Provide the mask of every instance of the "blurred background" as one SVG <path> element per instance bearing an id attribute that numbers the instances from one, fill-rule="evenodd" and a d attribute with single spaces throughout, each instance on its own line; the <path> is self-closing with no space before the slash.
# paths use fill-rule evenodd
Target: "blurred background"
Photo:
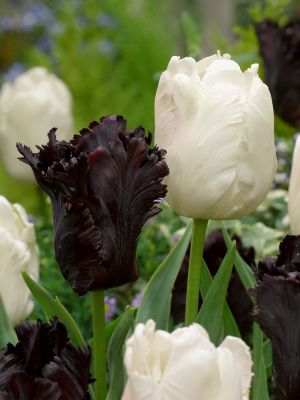
<path id="1" fill-rule="evenodd" d="M 269 18 L 282 26 L 289 21 L 300 17 L 300 0 L 101 0 L 40 1 L 36 0 L 0 0 L 0 85 L 11 82 L 28 69 L 37 66 L 43 66 L 63 80 L 70 89 L 73 99 L 74 134 L 101 116 L 109 114 L 121 114 L 127 119 L 129 129 L 141 125 L 153 133 L 154 126 L 154 98 L 159 77 L 172 55 L 192 56 L 198 59 L 218 51 L 227 52 L 245 69 L 255 62 L 261 63 L 260 74 L 263 79 L 264 75 L 254 24 Z M 50 208 L 47 201 L 33 182 L 25 182 L 10 175 L 2 159 L 0 163 L 0 194 L 6 196 L 10 201 L 21 203 L 35 221 L 41 253 L 41 280 L 53 294 L 58 295 L 68 308 L 72 308 L 76 318 L 89 335 L 89 311 L 85 314 L 84 307 L 89 308 L 86 298 L 78 306 L 77 299 L 62 279 L 53 259 Z M 273 195 L 272 202 L 266 203 L 242 225 L 235 225 L 233 229 L 247 237 L 252 246 L 254 237 L 261 252 L 274 250 L 286 227 L 283 216 L 287 214 L 285 199 L 292 152 L 296 128 L 276 118 L 276 133 L 279 158 L 279 169 L 274 188 L 280 190 Z M 168 209 L 148 224 L 139 245 L 139 260 L 142 267 L 142 277 L 147 280 L 173 244 L 179 229 L 186 224 Z M 136 286 L 115 291 L 107 302 L 107 307 L 113 309 L 112 317 L 122 310 L 128 299 L 139 295 L 144 282 L 139 281 Z M 265 224 L 255 232 L 249 229 L 249 222 Z M 40 132 L 42 142 L 46 143 L 46 132 Z M 265 238 L 261 242 L 257 240 L 259 234 Z M 33 317 L 40 314 L 37 308 Z"/>

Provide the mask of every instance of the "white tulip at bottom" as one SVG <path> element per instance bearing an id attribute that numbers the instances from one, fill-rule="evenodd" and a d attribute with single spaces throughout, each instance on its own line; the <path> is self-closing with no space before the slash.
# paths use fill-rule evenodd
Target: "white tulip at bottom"
<path id="1" fill-rule="evenodd" d="M 150 320 L 143 324 L 138 324 L 131 338 L 127 341 L 126 346 L 124 361 L 128 376 L 128 379 L 122 400 L 248 400 L 252 374 L 251 370 L 252 360 L 248 346 L 239 338 L 227 336 L 219 347 L 215 347 L 204 328 L 196 323 L 188 327 L 176 329 L 172 334 L 161 330 L 155 330 L 155 322 Z"/>

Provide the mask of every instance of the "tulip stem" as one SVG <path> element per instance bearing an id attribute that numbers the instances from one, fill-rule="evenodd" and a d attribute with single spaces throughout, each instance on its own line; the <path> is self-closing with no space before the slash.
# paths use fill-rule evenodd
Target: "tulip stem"
<path id="1" fill-rule="evenodd" d="M 95 386 L 95 396 L 96 400 L 105 400 L 107 393 L 106 370 L 106 358 L 105 325 L 105 310 L 104 295 L 104 291 L 93 291 L 92 294 L 93 323 L 93 355 L 94 377 L 96 379 Z"/>
<path id="2" fill-rule="evenodd" d="M 186 298 L 185 321 L 185 325 L 187 326 L 194 322 L 198 314 L 199 304 L 200 282 L 200 275 L 202 260 L 205 237 L 208 220 L 194 219 L 193 222 L 193 229 L 189 261 L 188 277 Z"/>

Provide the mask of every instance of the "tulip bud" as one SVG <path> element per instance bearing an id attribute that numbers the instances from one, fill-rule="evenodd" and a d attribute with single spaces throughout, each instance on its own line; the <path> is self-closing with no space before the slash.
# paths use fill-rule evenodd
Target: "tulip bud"
<path id="1" fill-rule="evenodd" d="M 28 181 L 33 180 L 32 175 L 28 169 L 24 168 L 20 163 L 16 162 L 18 155 L 15 146 L 16 142 L 22 141 L 26 142 L 29 146 L 41 145 L 43 141 L 43 137 L 40 132 L 48 131 L 54 126 L 58 127 L 64 135 L 63 139 L 67 139 L 71 134 L 73 130 L 73 122 L 71 110 L 71 94 L 65 83 L 42 67 L 35 67 L 22 74 L 13 83 L 5 83 L 2 88 L 0 94 L 0 126 L 1 148 L 1 155 L 8 171 L 15 177 L 19 179 Z"/>
<path id="2" fill-rule="evenodd" d="M 0 294 L 6 310 L 12 324 L 14 325 L 27 317 L 31 312 L 34 305 L 31 294 L 24 281 L 21 272 L 25 271 L 34 278 L 38 280 L 39 269 L 38 249 L 35 238 L 34 224 L 28 222 L 25 210 L 18 204 L 10 204 L 6 198 L 0 195 Z"/>
<path id="3" fill-rule="evenodd" d="M 291 233 L 294 235 L 300 235 L 300 217 L 299 213 L 300 191 L 300 136 L 298 136 L 296 142 L 293 155 L 291 174 L 289 185 L 288 202 L 288 210 L 290 225 Z"/>
<path id="4" fill-rule="evenodd" d="M 178 213 L 188 217 L 206 219 L 230 219 L 243 217 L 256 209 L 271 188 L 277 165 L 274 140 L 274 117 L 271 96 L 267 87 L 257 75 L 258 65 L 254 64 L 243 73 L 237 63 L 231 60 L 229 55 L 217 55 L 205 58 L 198 62 L 191 58 L 172 57 L 166 71 L 161 75 L 155 99 L 155 137 L 158 145 L 167 150 L 166 160 L 171 174 L 165 179 L 168 186 L 167 201 Z"/>
<path id="5" fill-rule="evenodd" d="M 194 400 L 247 400 L 249 396 L 249 390 L 252 376 L 251 369 L 252 363 L 249 349 L 245 343 L 240 339 L 228 336 L 217 349 L 211 342 L 208 335 L 204 328 L 197 324 L 193 324 L 188 327 L 176 329 L 172 334 L 161 330 L 155 331 L 155 322 L 149 319 L 146 324 L 138 324 L 131 338 L 127 341 L 124 361 L 128 376 L 128 380 L 122 400 L 181 400 L 185 399 Z"/>

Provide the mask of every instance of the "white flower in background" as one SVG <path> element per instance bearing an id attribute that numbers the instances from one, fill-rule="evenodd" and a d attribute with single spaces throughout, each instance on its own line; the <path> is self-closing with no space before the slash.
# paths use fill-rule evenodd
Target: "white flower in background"
<path id="1" fill-rule="evenodd" d="M 23 207 L 18 204 L 10 204 L 6 197 L 0 196 L 0 294 L 9 317 L 10 321 L 15 325 L 28 316 L 33 309 L 34 304 L 30 292 L 25 283 L 21 274 L 22 271 L 26 271 L 33 278 L 37 280 L 39 276 L 39 264 L 38 249 L 35 237 L 34 225 L 27 220 L 27 216 Z"/>
<path id="2" fill-rule="evenodd" d="M 268 88 L 257 75 L 258 64 L 254 64 L 243 73 L 239 65 L 226 54 L 222 57 L 218 54 L 203 59 L 198 62 L 191 58 L 172 57 L 166 71 L 161 75 L 155 99 L 155 140 L 159 147 L 167 150 L 166 160 L 171 174 L 165 180 L 168 186 L 167 202 L 180 214 L 188 217 L 207 219 L 229 219 L 240 218 L 255 210 L 270 190 L 277 166 L 274 139 L 274 117 L 271 96 Z"/>
<path id="3" fill-rule="evenodd" d="M 300 214 L 299 210 L 300 200 L 300 136 L 297 136 L 296 142 L 293 154 L 292 166 L 290 180 L 289 184 L 288 201 L 288 210 L 290 227 L 292 235 L 300 235 Z"/>
<path id="4" fill-rule="evenodd" d="M 161 330 L 155 331 L 155 322 L 149 319 L 146 324 L 138 324 L 131 338 L 127 341 L 124 360 L 128 376 L 128 380 L 122 400 L 248 400 L 252 374 L 251 370 L 252 362 L 248 346 L 240 339 L 228 336 L 217 349 L 212 343 L 206 331 L 199 324 L 193 324 L 188 327 L 176 329 L 172 334 Z"/>
<path id="5" fill-rule="evenodd" d="M 59 139 L 67 139 L 71 136 L 73 129 L 72 106 L 72 99 L 71 94 L 65 83 L 53 74 L 49 73 L 45 68 L 39 67 L 35 67 L 20 75 L 11 83 L 5 83 L 2 88 L 0 94 L 0 118 L 1 156 L 8 171 L 15 177 L 22 180 L 33 181 L 34 179 L 32 172 L 16 159 L 20 156 L 16 149 L 16 143 L 19 142 L 25 143 L 30 147 L 44 143 L 46 135 L 52 127 L 57 127 Z"/>

